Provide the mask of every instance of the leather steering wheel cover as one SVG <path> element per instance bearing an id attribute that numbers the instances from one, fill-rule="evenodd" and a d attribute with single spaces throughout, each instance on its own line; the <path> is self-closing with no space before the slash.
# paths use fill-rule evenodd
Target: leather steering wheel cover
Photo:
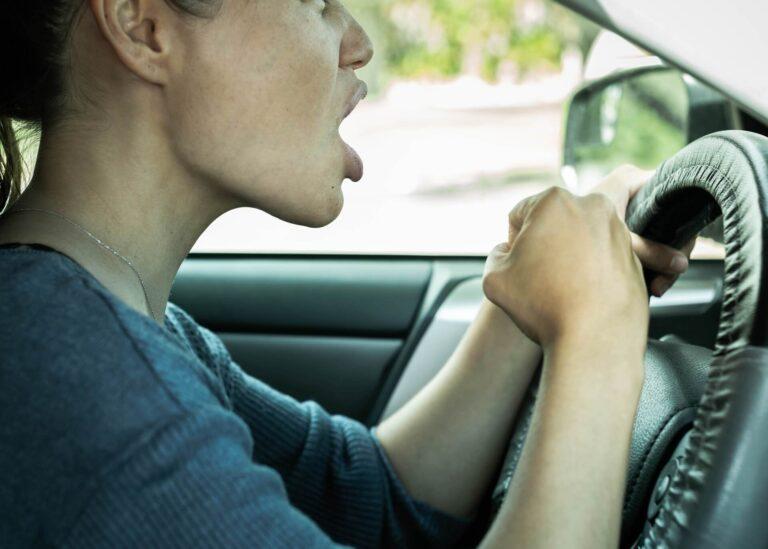
<path id="1" fill-rule="evenodd" d="M 654 523 L 641 535 L 635 546 L 640 548 L 711 549 L 754 549 L 768 546 L 768 521 L 765 516 L 768 505 L 768 439 L 764 434 L 768 422 L 768 350 L 752 347 L 747 347 L 719 357 L 713 363 L 710 378 L 713 389 L 707 389 L 701 403 L 689 444 Z M 702 420 L 707 417 L 712 419 L 707 424 Z"/>
<path id="2" fill-rule="evenodd" d="M 652 179 L 631 202 L 627 214 L 627 223 L 634 232 L 666 244 L 681 246 L 722 213 L 726 251 L 723 301 L 715 353 L 718 356 L 747 345 L 768 346 L 765 315 L 757 315 L 758 311 L 768 312 L 768 297 L 765 286 L 766 264 L 763 258 L 763 245 L 766 229 L 768 186 L 768 139 L 758 134 L 740 131 L 725 131 L 701 138 L 661 165 Z"/>
<path id="3" fill-rule="evenodd" d="M 723 303 L 714 359 L 685 454 L 660 505 L 658 516 L 637 541 L 637 547 L 762 547 L 768 540 L 768 521 L 764 519 L 768 502 L 768 442 L 764 434 L 768 418 L 768 351 L 747 346 L 766 346 L 766 268 L 763 251 L 766 234 L 768 179 L 768 138 L 747 132 L 729 131 L 711 135 L 694 142 L 659 168 L 651 181 L 631 203 L 627 218 L 630 228 L 642 235 L 673 245 L 682 245 L 722 212 L 726 250 Z"/>

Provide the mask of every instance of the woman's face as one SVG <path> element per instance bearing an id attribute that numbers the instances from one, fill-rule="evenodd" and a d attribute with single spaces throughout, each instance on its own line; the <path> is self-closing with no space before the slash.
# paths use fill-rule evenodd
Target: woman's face
<path id="1" fill-rule="evenodd" d="M 180 33 L 181 55 L 176 56 L 165 91 L 169 112 L 169 132 L 174 152 L 196 179 L 234 196 L 239 205 L 259 208 L 286 221 L 310 227 L 323 227 L 337 218 L 343 207 L 342 180 L 361 178 L 362 164 L 339 137 L 339 124 L 367 90 L 354 73 L 369 62 L 373 49 L 365 32 L 337 0 L 224 0 L 221 11 L 214 18 L 191 23 L 188 30 Z"/>

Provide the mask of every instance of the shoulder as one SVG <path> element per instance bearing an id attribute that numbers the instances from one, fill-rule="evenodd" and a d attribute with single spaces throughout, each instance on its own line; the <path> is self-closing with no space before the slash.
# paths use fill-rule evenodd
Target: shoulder
<path id="1" fill-rule="evenodd" d="M 232 361 L 231 357 L 223 341 L 210 330 L 200 325 L 189 313 L 173 302 L 169 302 L 166 311 L 166 316 L 176 332 L 190 347 L 199 359 L 209 364 L 214 363 L 218 365 Z"/>
<path id="2" fill-rule="evenodd" d="M 0 434 L 0 469 L 9 473 L 0 480 L 0 511 L 12 508 L 33 518 L 39 512 L 78 508 L 78 498 L 87 496 L 86 484 L 100 471 L 114 463 L 171 417 L 224 408 L 217 383 L 207 369 L 167 331 L 119 301 L 68 259 L 55 253 L 4 250 L 0 255 L 0 416 L 4 419 Z"/>
<path id="3" fill-rule="evenodd" d="M 172 328 L 179 337 L 192 351 L 200 361 L 216 378 L 222 385 L 228 407 L 233 408 L 232 398 L 233 384 L 237 376 L 243 374 L 234 362 L 226 346 L 220 337 L 207 328 L 201 325 L 185 310 L 174 303 L 169 302 L 166 311 L 166 317 Z"/>
<path id="4" fill-rule="evenodd" d="M 80 464 L 87 464 L 89 459 L 99 462 L 169 414 L 178 414 L 204 406 L 221 407 L 221 402 L 209 372 L 165 330 L 119 301 L 68 259 L 57 254 L 42 252 L 10 253 L 6 250 L 0 256 L 0 382 L 0 413 L 5 425 L 0 435 L 13 445 L 34 445 L 57 441 L 72 450 L 87 450 L 90 455 L 79 455 Z M 40 451 L 30 446 L 29 453 Z"/>
<path id="5" fill-rule="evenodd" d="M 2 365 L 2 372 L 23 377 L 47 374 L 92 376 L 102 373 L 117 362 L 143 363 L 143 357 L 128 329 L 117 313 L 113 303 L 63 257 L 57 254 L 30 250 L 4 250 L 0 257 L 0 353 L 7 358 Z M 93 365 L 87 369 L 75 366 L 86 364 Z M 37 367 L 24 367 L 32 363 Z"/>

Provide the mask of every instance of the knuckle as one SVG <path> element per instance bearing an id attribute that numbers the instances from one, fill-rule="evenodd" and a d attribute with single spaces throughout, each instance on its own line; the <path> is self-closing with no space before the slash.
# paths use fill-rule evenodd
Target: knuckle
<path id="1" fill-rule="evenodd" d="M 613 173 L 619 175 L 633 175 L 638 173 L 642 171 L 641 169 L 636 166 L 628 163 L 624 163 L 615 169 Z"/>
<path id="2" fill-rule="evenodd" d="M 487 293 L 495 287 L 496 283 L 496 276 L 494 272 L 489 272 L 484 275 L 482 280 L 482 284 L 483 290 Z"/>
<path id="3" fill-rule="evenodd" d="M 497 304 L 498 304 L 498 299 L 500 292 L 500 275 L 496 271 L 485 275 L 482 280 L 482 286 L 483 292 L 488 299 Z"/>
<path id="4" fill-rule="evenodd" d="M 600 193 L 593 193 L 586 196 L 586 200 L 589 207 L 604 214 L 616 214 L 616 209 L 612 201 L 606 194 Z"/>
<path id="5" fill-rule="evenodd" d="M 551 187 L 545 191 L 542 197 L 542 203 L 553 204 L 562 204 L 573 200 L 574 196 L 564 188 L 554 186 L 556 187 Z"/>
<path id="6" fill-rule="evenodd" d="M 631 243 L 631 234 L 628 228 L 618 215 L 615 210 L 609 215 L 609 222 L 611 226 L 614 230 L 619 231 L 626 236 L 627 240 Z"/>

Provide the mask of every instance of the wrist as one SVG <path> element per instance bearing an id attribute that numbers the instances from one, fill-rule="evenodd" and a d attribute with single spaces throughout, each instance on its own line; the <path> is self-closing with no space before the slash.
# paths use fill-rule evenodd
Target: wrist
<path id="1" fill-rule="evenodd" d="M 466 356 L 470 358 L 465 362 L 473 368 L 479 367 L 483 369 L 509 366 L 516 369 L 524 365 L 536 365 L 540 363 L 541 351 L 539 345 L 532 341 L 520 330 L 512 319 L 500 308 L 485 298 L 480 309 L 473 322 L 465 334 L 457 350 L 456 356 Z"/>
<path id="2" fill-rule="evenodd" d="M 484 297 L 477 319 L 477 323 L 483 330 L 497 334 L 499 340 L 503 340 L 515 345 L 523 345 L 529 347 L 540 347 L 537 343 L 533 341 L 523 332 L 509 315 L 500 307 L 496 305 L 488 299 Z"/>
<path id="3" fill-rule="evenodd" d="M 565 332 L 544 347 L 545 367 L 559 371 L 558 376 L 562 375 L 574 380 L 578 378 L 596 386 L 623 388 L 633 391 L 642 389 L 645 373 L 644 358 L 647 341 L 646 330 L 638 330 L 639 333 L 630 334 L 617 330 L 596 332 L 592 329 L 591 333 Z"/>
<path id="4" fill-rule="evenodd" d="M 495 304 L 486 297 L 484 297 L 481 305 L 480 312 L 478 316 L 483 318 L 485 322 L 494 326 L 498 326 L 500 329 L 513 330 L 519 331 L 519 329 L 507 313 L 500 307 Z"/>
<path id="5" fill-rule="evenodd" d="M 603 350 L 608 353 L 617 352 L 629 356 L 643 356 L 646 348 L 648 335 L 648 313 L 629 311 L 622 313 L 606 314 L 601 311 L 593 311 L 590 313 L 568 317 L 559 322 L 546 342 L 542 342 L 542 346 L 545 350 L 553 347 L 568 348 L 573 351 L 582 348 L 590 350 Z"/>

